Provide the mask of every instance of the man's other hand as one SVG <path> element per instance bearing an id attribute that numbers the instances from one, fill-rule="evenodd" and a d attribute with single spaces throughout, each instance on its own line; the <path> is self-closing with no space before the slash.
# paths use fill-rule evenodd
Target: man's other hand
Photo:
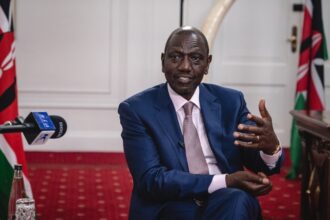
<path id="1" fill-rule="evenodd" d="M 253 173 L 249 171 L 237 171 L 237 172 L 230 174 L 226 175 L 226 181 L 227 187 L 238 188 L 248 192 L 255 196 L 265 195 L 269 193 L 272 189 L 272 184 L 271 182 L 264 173 L 259 172 L 258 174 Z"/>

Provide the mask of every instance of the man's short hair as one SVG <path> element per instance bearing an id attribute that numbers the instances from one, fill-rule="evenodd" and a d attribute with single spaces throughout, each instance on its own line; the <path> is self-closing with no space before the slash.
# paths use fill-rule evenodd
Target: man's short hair
<path id="1" fill-rule="evenodd" d="M 176 29 L 171 33 L 166 42 L 164 50 L 164 53 L 166 53 L 168 46 L 169 43 L 173 36 L 182 34 L 187 33 L 192 33 L 200 36 L 202 40 L 203 40 L 206 47 L 207 53 L 208 55 L 209 53 L 209 47 L 207 39 L 203 33 L 198 29 L 194 27 L 190 26 L 184 26 Z"/>

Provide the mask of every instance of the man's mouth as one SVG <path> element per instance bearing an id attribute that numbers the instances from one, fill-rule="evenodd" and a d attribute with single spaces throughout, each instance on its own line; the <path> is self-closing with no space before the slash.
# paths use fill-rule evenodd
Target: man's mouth
<path id="1" fill-rule="evenodd" d="M 189 83 L 192 79 L 190 77 L 184 76 L 179 76 L 177 79 L 178 82 L 183 83 Z"/>

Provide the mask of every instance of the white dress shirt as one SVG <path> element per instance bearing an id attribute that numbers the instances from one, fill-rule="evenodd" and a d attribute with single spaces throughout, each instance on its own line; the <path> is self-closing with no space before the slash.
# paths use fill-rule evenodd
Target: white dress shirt
<path id="1" fill-rule="evenodd" d="M 212 151 L 208 140 L 203 121 L 201 113 L 201 108 L 199 100 L 199 87 L 197 87 L 195 92 L 192 97 L 189 101 L 195 104 L 194 105 L 192 115 L 193 122 L 197 130 L 198 134 L 201 144 L 203 153 L 205 157 L 209 170 L 209 174 L 214 176 L 208 189 L 208 192 L 211 193 L 219 189 L 227 187 L 226 185 L 225 176 L 228 174 L 223 174 L 218 167 L 216 159 Z M 183 109 L 183 105 L 189 102 L 184 98 L 178 94 L 171 88 L 169 84 L 167 84 L 169 95 L 175 108 L 181 130 L 182 131 L 185 114 Z M 279 152 L 273 155 L 267 155 L 260 151 L 261 158 L 263 159 L 269 168 L 274 168 L 280 156 L 282 151 L 280 150 Z"/>

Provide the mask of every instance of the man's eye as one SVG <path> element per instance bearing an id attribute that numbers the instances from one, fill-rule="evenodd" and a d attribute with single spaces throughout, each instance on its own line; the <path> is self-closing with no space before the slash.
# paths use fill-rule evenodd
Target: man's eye
<path id="1" fill-rule="evenodd" d="M 201 59 L 201 57 L 196 55 L 197 56 L 192 56 L 189 58 L 193 61 L 191 62 L 198 63 Z"/>
<path id="2" fill-rule="evenodd" d="M 170 59 L 175 62 L 180 61 L 182 56 L 181 56 L 178 54 L 173 54 L 169 56 Z"/>

